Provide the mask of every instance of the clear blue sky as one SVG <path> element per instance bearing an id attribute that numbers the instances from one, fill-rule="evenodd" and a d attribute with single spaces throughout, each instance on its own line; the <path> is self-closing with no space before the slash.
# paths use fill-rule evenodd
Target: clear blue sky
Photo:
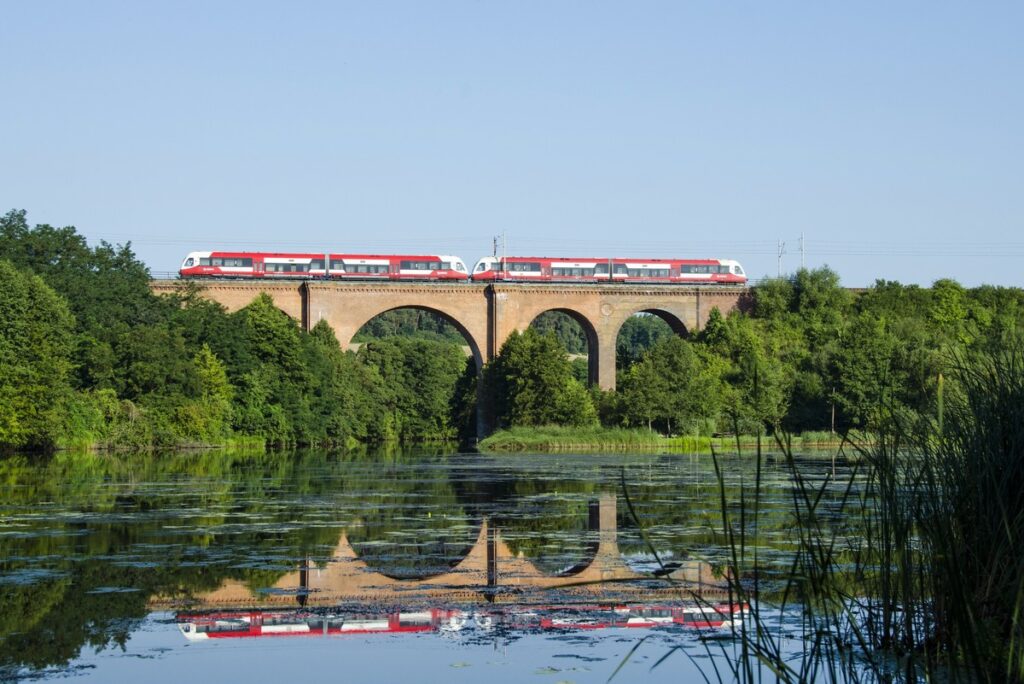
<path id="1" fill-rule="evenodd" d="M 509 254 L 731 257 L 740 259 L 753 276 L 776 273 L 776 241 L 785 240 L 784 271 L 799 267 L 799 235 L 805 234 L 807 266 L 830 264 L 848 285 L 866 285 L 881 277 L 925 284 L 949 276 L 967 285 L 1024 283 L 1024 3 L 848 2 L 357 2 L 9 2 L 0 25 L 0 209 L 25 208 L 32 223 L 74 224 L 91 240 L 130 241 L 154 271 L 175 270 L 186 251 L 214 247 L 456 253 L 468 261 L 490 252 L 492 235 L 506 233 Z"/>

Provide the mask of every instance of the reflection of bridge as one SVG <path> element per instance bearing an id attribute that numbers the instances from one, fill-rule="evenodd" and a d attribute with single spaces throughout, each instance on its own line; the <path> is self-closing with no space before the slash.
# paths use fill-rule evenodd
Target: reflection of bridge
<path id="1" fill-rule="evenodd" d="M 309 328 L 324 319 L 331 325 L 344 348 L 363 325 L 379 314 L 399 308 L 414 308 L 431 311 L 449 320 L 465 337 L 478 366 L 494 357 L 513 330 L 525 330 L 538 315 L 551 310 L 565 312 L 580 324 L 588 340 L 590 381 L 605 389 L 614 389 L 617 334 L 625 321 L 636 312 L 648 312 L 663 318 L 679 335 L 699 329 L 706 323 L 712 309 L 718 308 L 724 315 L 744 303 L 747 288 L 724 286 L 691 287 L 674 285 L 594 285 L 362 282 L 259 280 L 201 281 L 201 294 L 233 311 L 248 305 L 260 292 L 269 295 L 277 307 Z M 182 286 L 182 281 L 153 281 L 150 288 L 157 293 L 172 293 Z"/>
<path id="2" fill-rule="evenodd" d="M 500 530 L 485 520 L 475 543 L 466 556 L 449 571 L 423 579 L 409 580 L 397 579 L 373 570 L 359 558 L 343 532 L 329 562 L 323 568 L 307 562 L 299 569 L 284 576 L 266 591 L 255 592 L 240 581 L 228 581 L 216 590 L 188 598 L 202 606 L 219 607 L 269 605 L 335 605 L 346 602 L 400 603 L 418 601 L 494 601 L 510 595 L 520 597 L 529 590 L 560 589 L 591 597 L 608 593 L 613 582 L 615 591 L 640 596 L 679 595 L 679 589 L 710 597 L 723 595 L 724 583 L 714 577 L 709 564 L 698 561 L 684 563 L 667 575 L 668 580 L 659 584 L 660 592 L 641 580 L 652 580 L 651 575 L 633 571 L 623 559 L 617 544 L 616 497 L 608 492 L 590 506 L 589 529 L 598 534 L 592 557 L 563 573 L 548 576 L 529 560 L 513 553 L 501 537 Z M 152 602 L 156 607 L 177 603 L 173 597 L 159 597 Z"/>

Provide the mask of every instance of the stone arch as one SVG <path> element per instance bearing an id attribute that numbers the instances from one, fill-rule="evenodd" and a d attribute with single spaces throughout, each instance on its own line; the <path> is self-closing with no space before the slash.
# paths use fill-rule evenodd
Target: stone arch
<path id="1" fill-rule="evenodd" d="M 598 353 L 599 345 L 598 333 L 592 321 L 585 315 L 571 308 L 559 307 L 553 307 L 535 312 L 526 325 L 526 329 L 543 314 L 553 311 L 567 315 L 580 326 L 586 339 L 588 359 L 588 385 L 593 385 L 599 383 L 599 357 Z"/>
<path id="2" fill-rule="evenodd" d="M 425 304 L 412 302 L 411 303 L 389 304 L 378 309 L 370 309 L 335 324 L 328 318 L 343 348 L 350 344 L 356 333 L 372 320 L 381 314 L 404 309 L 414 309 L 431 313 L 439 316 L 459 331 L 469 347 L 478 373 L 481 371 L 485 360 L 477 336 L 453 314 L 438 307 Z"/>
<path id="3" fill-rule="evenodd" d="M 625 315 L 615 322 L 609 341 L 611 349 L 609 356 L 609 361 L 612 365 L 612 374 L 616 374 L 620 370 L 619 337 L 626 322 L 638 314 L 646 314 L 651 315 L 664 322 L 675 335 L 685 339 L 689 337 L 690 331 L 683 317 L 666 308 L 655 307 L 631 308 L 624 310 Z"/>
<path id="4" fill-rule="evenodd" d="M 628 314 L 620 323 L 616 332 L 616 338 L 626 320 L 639 313 L 643 313 L 656 316 L 665 322 L 673 331 L 677 335 L 684 338 L 689 338 L 690 332 L 682 318 L 669 310 L 662 308 L 653 307 L 649 308 L 638 309 Z"/>

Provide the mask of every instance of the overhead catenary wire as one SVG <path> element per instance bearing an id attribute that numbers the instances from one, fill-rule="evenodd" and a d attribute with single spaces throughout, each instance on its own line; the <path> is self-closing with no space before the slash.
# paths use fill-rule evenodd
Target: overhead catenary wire
<path id="1" fill-rule="evenodd" d="M 292 240 L 249 238 L 211 234 L 199 236 L 145 236 L 116 233 L 86 234 L 90 241 L 150 246 L 178 246 L 193 249 L 227 248 L 242 251 L 318 251 L 338 245 L 348 251 L 437 251 L 439 246 L 481 244 L 481 253 L 487 252 L 487 239 L 478 235 L 436 235 L 387 239 L 362 237 Z M 526 246 L 518 251 L 532 255 L 553 255 L 559 253 L 581 255 L 604 253 L 722 258 L 726 257 L 767 256 L 778 257 L 779 245 L 787 243 L 785 238 L 770 240 L 634 240 L 536 237 L 528 235 L 516 235 L 516 243 Z M 788 238 L 799 241 L 802 264 L 809 258 L 840 257 L 918 258 L 1024 258 L 1024 242 L 1008 241 L 981 242 L 977 241 L 854 241 L 816 240 L 800 236 Z"/>

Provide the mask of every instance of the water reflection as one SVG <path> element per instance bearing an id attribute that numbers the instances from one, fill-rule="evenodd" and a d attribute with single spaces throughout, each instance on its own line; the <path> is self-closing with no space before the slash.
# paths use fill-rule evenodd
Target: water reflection
<path id="1" fill-rule="evenodd" d="M 728 603 L 713 604 L 665 602 L 646 604 L 539 605 L 491 606 L 469 610 L 461 608 L 426 608 L 418 610 L 355 610 L 302 609 L 280 610 L 262 609 L 207 612 L 180 612 L 174 617 L 182 634 L 188 641 L 287 636 L 334 636 L 360 634 L 399 634 L 433 632 L 449 635 L 460 635 L 473 632 L 511 637 L 526 632 L 594 630 L 621 628 L 649 628 L 674 626 L 698 629 L 726 629 L 738 626 L 747 607 Z"/>
<path id="2" fill-rule="evenodd" d="M 675 564 L 673 578 L 711 598 L 718 578 L 715 563 L 726 554 L 715 527 L 719 517 L 717 480 L 707 459 L 672 456 L 520 456 L 491 459 L 458 454 L 202 454 L 169 457 L 62 454 L 40 463 L 21 458 L 0 459 L 0 677 L 53 666 L 67 667 L 89 649 L 122 648 L 155 609 L 191 603 L 190 611 L 271 608 L 333 609 L 352 603 L 357 610 L 387 604 L 402 613 L 426 610 L 466 610 L 468 605 L 597 603 L 612 600 L 622 605 L 663 604 L 680 596 L 665 579 L 650 580 L 655 565 L 634 520 L 621 503 L 624 478 L 647 538 L 661 557 Z M 772 545 L 763 555 L 784 554 L 789 542 L 787 509 L 788 479 L 769 465 L 763 477 L 772 496 L 761 503 L 761 533 Z M 750 463 L 739 459 L 728 466 L 726 486 L 732 501 L 750 479 Z"/>

